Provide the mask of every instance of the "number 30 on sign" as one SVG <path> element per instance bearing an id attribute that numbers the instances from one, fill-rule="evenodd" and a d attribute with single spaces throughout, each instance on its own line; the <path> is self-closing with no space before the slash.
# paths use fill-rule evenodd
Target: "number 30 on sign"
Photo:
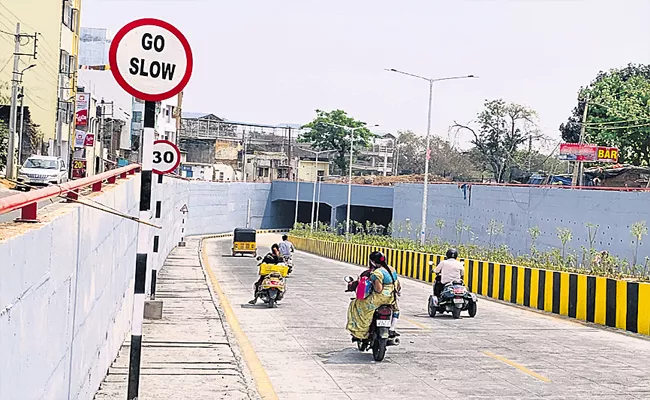
<path id="1" fill-rule="evenodd" d="M 155 140 L 153 148 L 153 167 L 152 169 L 154 173 L 163 175 L 173 172 L 179 165 L 181 156 L 180 151 L 174 143 L 166 140 Z"/>

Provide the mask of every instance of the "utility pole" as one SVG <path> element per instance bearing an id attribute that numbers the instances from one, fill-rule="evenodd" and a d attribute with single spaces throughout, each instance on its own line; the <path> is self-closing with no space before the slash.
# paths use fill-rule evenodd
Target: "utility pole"
<path id="1" fill-rule="evenodd" d="M 14 57 L 14 61 L 12 75 L 11 103 L 10 110 L 9 135 L 6 173 L 6 177 L 9 179 L 15 179 L 14 171 L 15 165 L 16 130 L 18 86 L 19 78 L 20 45 L 20 23 L 17 23 L 16 28 L 15 42 Z"/>
<path id="2" fill-rule="evenodd" d="M 572 186 L 576 186 L 577 183 L 581 187 L 583 184 L 583 161 L 576 161 L 574 168 L 572 179 Z M 589 94 L 587 94 L 585 100 L 585 104 L 583 112 L 580 135 L 579 138 L 579 145 L 584 144 L 586 125 L 586 121 L 588 112 L 589 98 Z"/>
<path id="3" fill-rule="evenodd" d="M 19 95 L 20 99 L 20 125 L 17 146 L 18 148 L 17 165 L 22 165 L 21 155 L 22 155 L 23 138 L 24 122 L 24 86 L 21 86 Z"/>

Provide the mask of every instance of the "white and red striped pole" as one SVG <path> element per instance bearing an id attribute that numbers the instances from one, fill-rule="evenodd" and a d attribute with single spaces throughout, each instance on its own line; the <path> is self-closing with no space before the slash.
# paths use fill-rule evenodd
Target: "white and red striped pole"
<path id="1" fill-rule="evenodd" d="M 150 230 L 146 225 L 138 224 L 134 293 L 130 353 L 128 384 L 128 400 L 138 400 L 142 339 L 142 330 L 144 314 L 146 275 L 147 271 L 148 253 L 150 249 L 151 237 Z M 152 172 L 153 156 L 153 149 L 156 108 L 156 102 L 146 101 L 143 119 L 144 126 L 141 150 L 142 162 L 139 215 L 140 221 L 148 221 L 150 217 L 151 205 Z"/>

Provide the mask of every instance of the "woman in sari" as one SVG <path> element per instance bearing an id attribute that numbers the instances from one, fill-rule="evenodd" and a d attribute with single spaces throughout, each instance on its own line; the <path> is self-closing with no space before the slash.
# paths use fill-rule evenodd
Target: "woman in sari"
<path id="1" fill-rule="evenodd" d="M 395 330 L 399 315 L 399 310 L 397 302 L 397 297 L 401 289 L 396 271 L 391 267 L 387 265 L 385 257 L 382 253 L 377 251 L 370 254 L 370 280 L 372 283 L 370 293 L 365 299 L 354 299 L 350 304 L 348 310 L 348 320 L 346 328 L 353 336 L 353 341 L 358 341 L 368 338 L 368 332 L 376 309 L 383 305 L 390 305 L 393 309 L 393 318 L 391 322 L 390 335 L 392 337 L 399 336 Z"/>

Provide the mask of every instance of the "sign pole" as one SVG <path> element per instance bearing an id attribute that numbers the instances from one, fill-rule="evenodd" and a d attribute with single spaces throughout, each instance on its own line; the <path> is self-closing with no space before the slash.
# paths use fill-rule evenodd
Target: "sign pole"
<path id="1" fill-rule="evenodd" d="M 161 217 L 163 184 L 163 174 L 157 174 L 157 182 L 155 194 L 156 199 L 155 206 L 155 212 L 154 217 L 157 221 L 158 224 Z M 152 263 L 150 298 L 151 300 L 155 300 L 156 288 L 157 271 L 158 267 L 157 263 Z M 153 253 L 156 254 L 159 252 L 160 239 L 160 235 L 153 235 Z"/>
<path id="2" fill-rule="evenodd" d="M 128 400 L 138 400 L 140 371 L 142 336 L 142 328 L 144 315 L 145 291 L 147 264 L 147 257 L 150 241 L 149 228 L 138 223 L 136 264 L 131 338 L 128 386 Z M 152 174 L 154 129 L 155 125 L 155 112 L 156 102 L 146 101 L 143 120 L 144 126 L 143 133 L 141 182 L 140 193 L 140 207 L 139 218 L 144 221 L 150 219 Z"/>

